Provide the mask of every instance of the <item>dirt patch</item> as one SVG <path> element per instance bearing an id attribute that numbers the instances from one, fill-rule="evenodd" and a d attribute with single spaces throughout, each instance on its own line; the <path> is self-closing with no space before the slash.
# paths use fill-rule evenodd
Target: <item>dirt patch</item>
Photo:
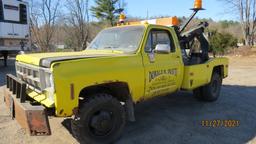
<path id="1" fill-rule="evenodd" d="M 243 47 L 235 48 L 233 49 L 228 51 L 228 55 L 231 56 L 242 57 L 255 56 L 256 54 L 256 48 L 252 48 L 247 46 L 241 46 Z"/>
<path id="2" fill-rule="evenodd" d="M 132 143 L 141 144 L 153 144 L 157 143 L 161 144 L 178 143 L 196 143 L 231 143 L 235 144 L 237 143 L 256 142 L 254 138 L 256 135 L 256 108 L 256 79 L 255 75 L 256 71 L 256 57 L 252 56 L 250 57 L 230 57 L 230 74 L 228 78 L 224 80 L 224 85 L 222 89 L 221 97 L 216 103 L 206 103 L 200 102 L 194 99 L 191 92 L 181 92 L 164 97 L 159 97 L 137 105 L 135 112 L 137 121 L 134 123 L 128 123 L 122 137 L 116 144 L 128 144 Z M 78 142 L 72 137 L 69 131 L 68 119 L 50 117 L 50 123 L 52 130 L 52 135 L 45 137 L 29 137 L 18 124 L 9 117 L 8 112 L 3 102 L 3 95 L 1 89 L 4 83 L 4 74 L 11 72 L 13 72 L 14 68 L 6 68 L 0 67 L 0 134 L 1 144 L 6 144 L 10 143 L 15 144 L 33 144 L 37 143 L 58 144 L 74 144 Z M 201 126 L 201 121 L 217 119 L 225 120 L 232 119 L 240 121 L 240 126 L 235 128 L 206 128 Z"/>

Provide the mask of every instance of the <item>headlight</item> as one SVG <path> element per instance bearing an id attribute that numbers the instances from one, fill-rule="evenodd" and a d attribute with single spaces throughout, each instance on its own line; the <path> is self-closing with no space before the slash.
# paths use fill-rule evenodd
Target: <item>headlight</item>
<path id="1" fill-rule="evenodd" d="M 53 77 L 52 73 L 49 73 L 45 72 L 45 83 L 46 89 L 45 89 L 47 92 L 50 100 L 54 101 L 54 86 Z"/>
<path id="2" fill-rule="evenodd" d="M 45 73 L 45 87 L 48 88 L 53 87 L 53 81 L 52 74 L 50 73 Z"/>

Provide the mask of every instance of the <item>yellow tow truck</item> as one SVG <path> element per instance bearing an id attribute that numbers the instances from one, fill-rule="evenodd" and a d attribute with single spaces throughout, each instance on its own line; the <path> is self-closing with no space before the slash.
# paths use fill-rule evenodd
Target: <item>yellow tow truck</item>
<path id="1" fill-rule="evenodd" d="M 108 28 L 100 32 L 85 51 L 77 52 L 54 53 L 26 54 L 18 55 L 16 59 L 16 76 L 11 75 L 7 75 L 7 83 L 5 91 L 5 101 L 10 110 L 13 117 L 32 135 L 50 135 L 51 131 L 49 125 L 47 111 L 54 110 L 54 116 L 61 117 L 73 117 L 72 124 L 72 130 L 81 143 L 110 143 L 118 139 L 125 125 L 126 121 L 135 121 L 134 110 L 134 104 L 158 96 L 163 96 L 181 90 L 193 91 L 196 98 L 209 102 L 216 101 L 220 95 L 222 80 L 228 76 L 228 58 L 210 58 L 208 55 L 208 41 L 204 35 L 204 31 L 208 24 L 204 22 L 186 31 L 187 24 L 192 20 L 196 13 L 202 9 L 202 0 L 196 0 L 194 12 L 190 18 L 183 26 L 179 26 L 178 21 L 176 17 L 168 19 L 160 19 L 143 22 L 140 22 L 144 24 L 127 24 L 123 22 L 117 27 Z M 198 49 L 193 44 L 194 39 L 200 44 Z"/>

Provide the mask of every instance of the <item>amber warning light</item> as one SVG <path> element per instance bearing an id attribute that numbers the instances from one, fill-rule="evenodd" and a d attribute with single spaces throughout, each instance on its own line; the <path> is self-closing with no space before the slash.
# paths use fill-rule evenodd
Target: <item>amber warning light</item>
<path id="1" fill-rule="evenodd" d="M 119 23 L 123 24 L 125 22 L 126 16 L 124 13 L 121 13 L 119 17 Z"/>
<path id="2" fill-rule="evenodd" d="M 193 9 L 195 10 L 199 10 L 203 9 L 202 6 L 202 0 L 195 0 L 194 7 Z"/>

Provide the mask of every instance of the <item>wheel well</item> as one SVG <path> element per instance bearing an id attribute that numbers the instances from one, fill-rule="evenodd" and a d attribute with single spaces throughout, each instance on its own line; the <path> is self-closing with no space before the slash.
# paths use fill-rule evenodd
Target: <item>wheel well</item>
<path id="1" fill-rule="evenodd" d="M 93 86 L 87 87 L 82 90 L 81 91 L 79 95 L 79 107 L 78 107 L 79 109 L 81 105 L 82 106 L 85 101 L 83 101 L 87 99 L 91 96 L 97 93 L 106 93 L 111 95 L 121 102 L 126 103 L 124 104 L 127 117 L 127 120 L 133 122 L 135 121 L 134 111 L 134 107 L 132 97 L 131 97 L 128 84 L 124 82 L 114 82 L 112 83 L 107 83 Z"/>
<path id="2" fill-rule="evenodd" d="M 224 76 L 224 66 L 222 65 L 221 65 L 214 67 L 213 72 L 213 73 L 216 72 L 223 78 Z"/>
<path id="3" fill-rule="evenodd" d="M 130 94 L 128 85 L 126 84 L 128 83 L 120 82 L 115 82 L 113 83 L 109 83 L 103 84 L 87 87 L 81 90 L 80 94 L 79 95 L 80 98 L 86 99 L 90 96 L 97 93 L 106 93 L 111 95 L 119 100 L 119 101 L 124 102 L 128 99 L 130 98 Z"/>

